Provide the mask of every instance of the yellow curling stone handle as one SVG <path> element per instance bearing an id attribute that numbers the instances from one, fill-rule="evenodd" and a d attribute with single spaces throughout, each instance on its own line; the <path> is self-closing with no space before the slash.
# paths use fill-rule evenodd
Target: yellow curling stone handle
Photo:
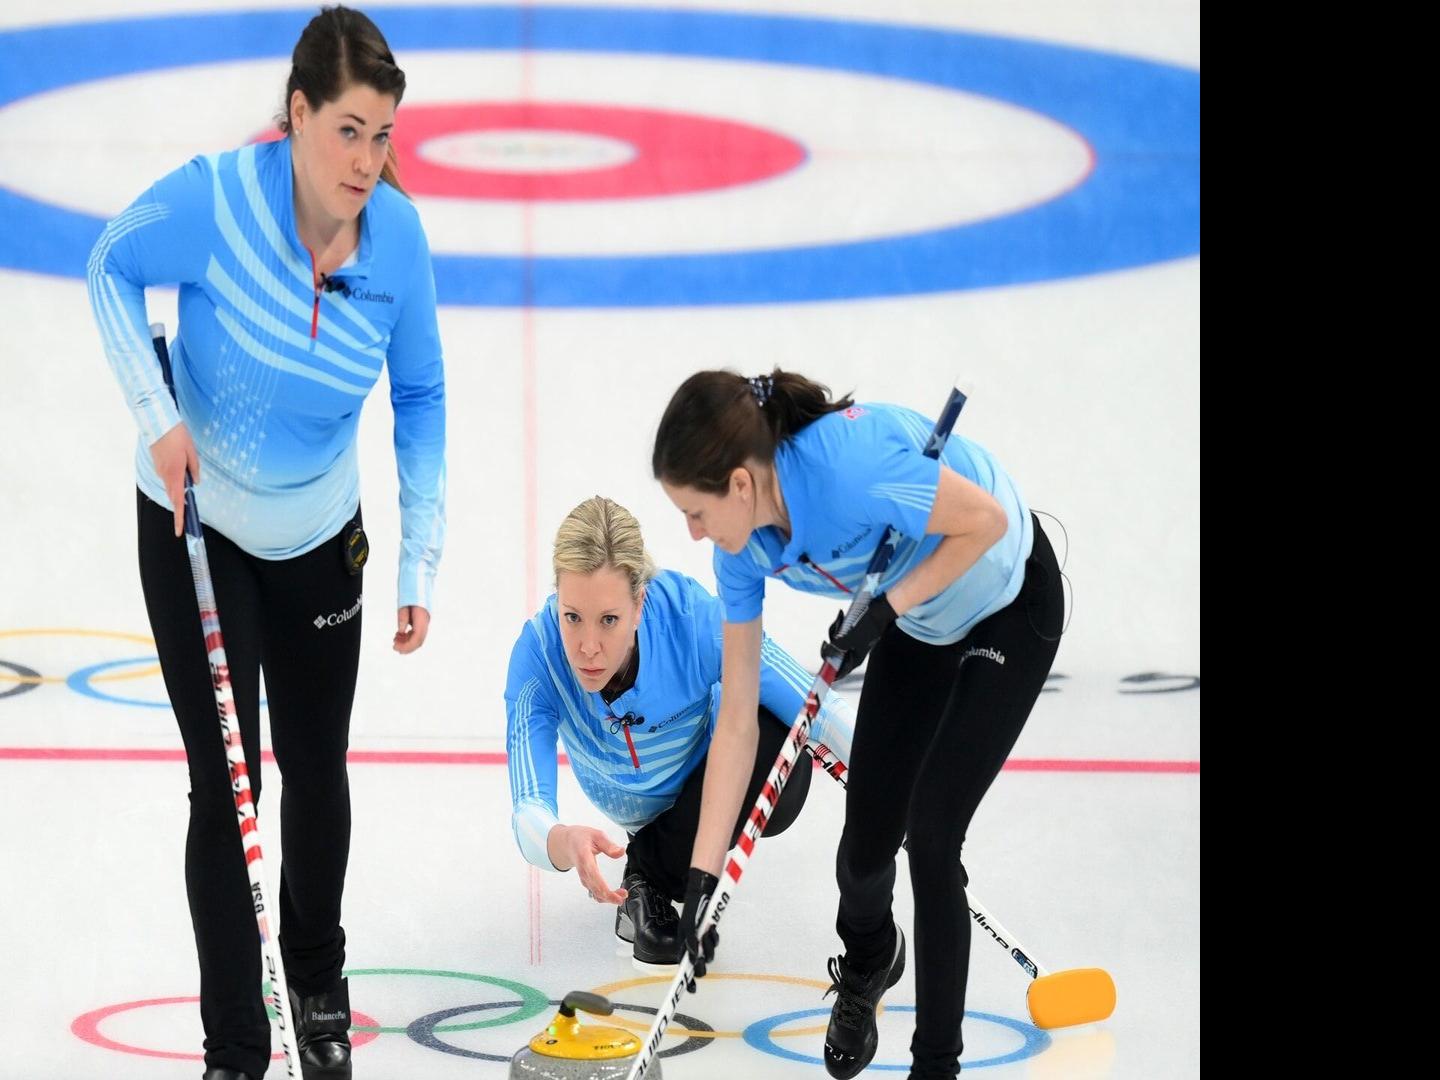
<path id="1" fill-rule="evenodd" d="M 596 1015 L 610 1015 L 614 1008 L 607 998 L 600 995 L 576 991 L 566 995 L 556 1016 L 548 1027 L 529 1042 L 530 1050 L 539 1055 L 570 1060 L 609 1060 L 637 1056 L 641 1045 L 638 1037 L 630 1031 L 616 1027 L 581 1024 L 576 1016 L 577 1008 Z"/>

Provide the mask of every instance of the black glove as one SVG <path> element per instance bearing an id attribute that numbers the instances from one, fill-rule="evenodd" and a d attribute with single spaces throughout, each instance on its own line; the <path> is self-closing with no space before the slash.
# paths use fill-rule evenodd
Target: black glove
<path id="1" fill-rule="evenodd" d="M 829 629 L 829 641 L 832 647 L 844 653 L 838 670 L 837 679 L 845 677 L 863 662 L 871 649 L 891 623 L 898 618 L 884 593 L 873 596 L 860 618 L 848 633 L 840 634 L 845 614 L 841 611 Z"/>
<path id="2" fill-rule="evenodd" d="M 693 994 L 697 990 L 695 978 L 703 977 L 707 971 L 707 962 L 713 960 L 719 935 L 713 927 L 705 936 L 702 943 L 698 936 L 698 921 L 701 910 L 715 894 L 718 886 L 718 877 L 692 866 L 688 872 L 680 928 L 682 943 L 694 966 L 694 977 L 687 982 L 687 989 Z"/>

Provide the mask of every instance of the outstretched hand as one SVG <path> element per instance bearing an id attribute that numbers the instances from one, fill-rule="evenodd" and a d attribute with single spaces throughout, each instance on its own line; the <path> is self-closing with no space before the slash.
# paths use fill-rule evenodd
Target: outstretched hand
<path id="1" fill-rule="evenodd" d="M 559 826 L 560 831 L 555 840 L 555 853 L 561 857 L 558 861 L 552 857 L 557 866 L 563 863 L 576 869 L 579 880 L 591 898 L 599 903 L 620 904 L 628 897 L 628 891 L 622 888 L 611 889 L 600 870 L 596 857 L 601 853 L 613 859 L 623 858 L 626 853 L 624 848 L 613 841 L 601 830 L 586 826 Z"/>

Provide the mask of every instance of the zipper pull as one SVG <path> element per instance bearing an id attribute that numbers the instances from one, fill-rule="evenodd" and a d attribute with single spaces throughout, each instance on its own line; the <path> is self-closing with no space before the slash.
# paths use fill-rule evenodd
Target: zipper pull
<path id="1" fill-rule="evenodd" d="M 638 772 L 640 768 L 640 761 L 629 729 L 632 725 L 643 722 L 644 718 L 635 716 L 634 712 L 629 712 L 622 718 L 614 718 L 610 728 L 612 734 L 616 733 L 618 728 L 623 730 L 633 766 Z"/>
<path id="2" fill-rule="evenodd" d="M 640 767 L 640 763 L 630 731 L 630 724 L 625 724 L 624 729 L 625 737 L 634 768 L 638 771 Z"/>
<path id="3" fill-rule="evenodd" d="M 853 590 L 835 577 L 818 564 L 809 558 L 807 554 L 802 554 L 799 558 L 800 563 L 815 570 L 845 593 L 852 593 Z"/>
<path id="4" fill-rule="evenodd" d="M 318 322 L 322 285 L 317 271 L 313 253 L 307 248 L 307 254 L 309 254 L 312 267 L 312 280 L 314 288 L 314 304 L 312 316 L 311 339 L 318 339 Z"/>

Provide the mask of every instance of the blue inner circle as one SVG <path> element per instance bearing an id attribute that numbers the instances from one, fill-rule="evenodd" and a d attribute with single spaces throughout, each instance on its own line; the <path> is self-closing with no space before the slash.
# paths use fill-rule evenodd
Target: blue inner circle
<path id="1" fill-rule="evenodd" d="M 1198 254 L 1200 236 L 1200 78 L 1194 70 L 1083 49 L 945 30 L 771 15 L 511 5 L 504 7 L 367 8 L 398 54 L 423 49 L 552 50 L 704 57 L 835 70 L 906 80 L 999 99 L 1049 116 L 1087 139 L 1096 156 L 1095 169 L 1084 183 L 1048 202 L 984 221 L 862 241 L 708 254 L 570 257 L 436 255 L 434 261 L 438 301 L 452 306 L 627 307 L 838 300 L 1003 286 L 1119 270 Z M 83 82 L 153 70 L 287 55 L 312 12 L 305 10 L 225 13 L 112 20 L 0 32 L 0 104 Z M 0 231 L 0 266 L 79 278 L 104 221 L 0 188 L 0 219 L 28 225 Z"/>

